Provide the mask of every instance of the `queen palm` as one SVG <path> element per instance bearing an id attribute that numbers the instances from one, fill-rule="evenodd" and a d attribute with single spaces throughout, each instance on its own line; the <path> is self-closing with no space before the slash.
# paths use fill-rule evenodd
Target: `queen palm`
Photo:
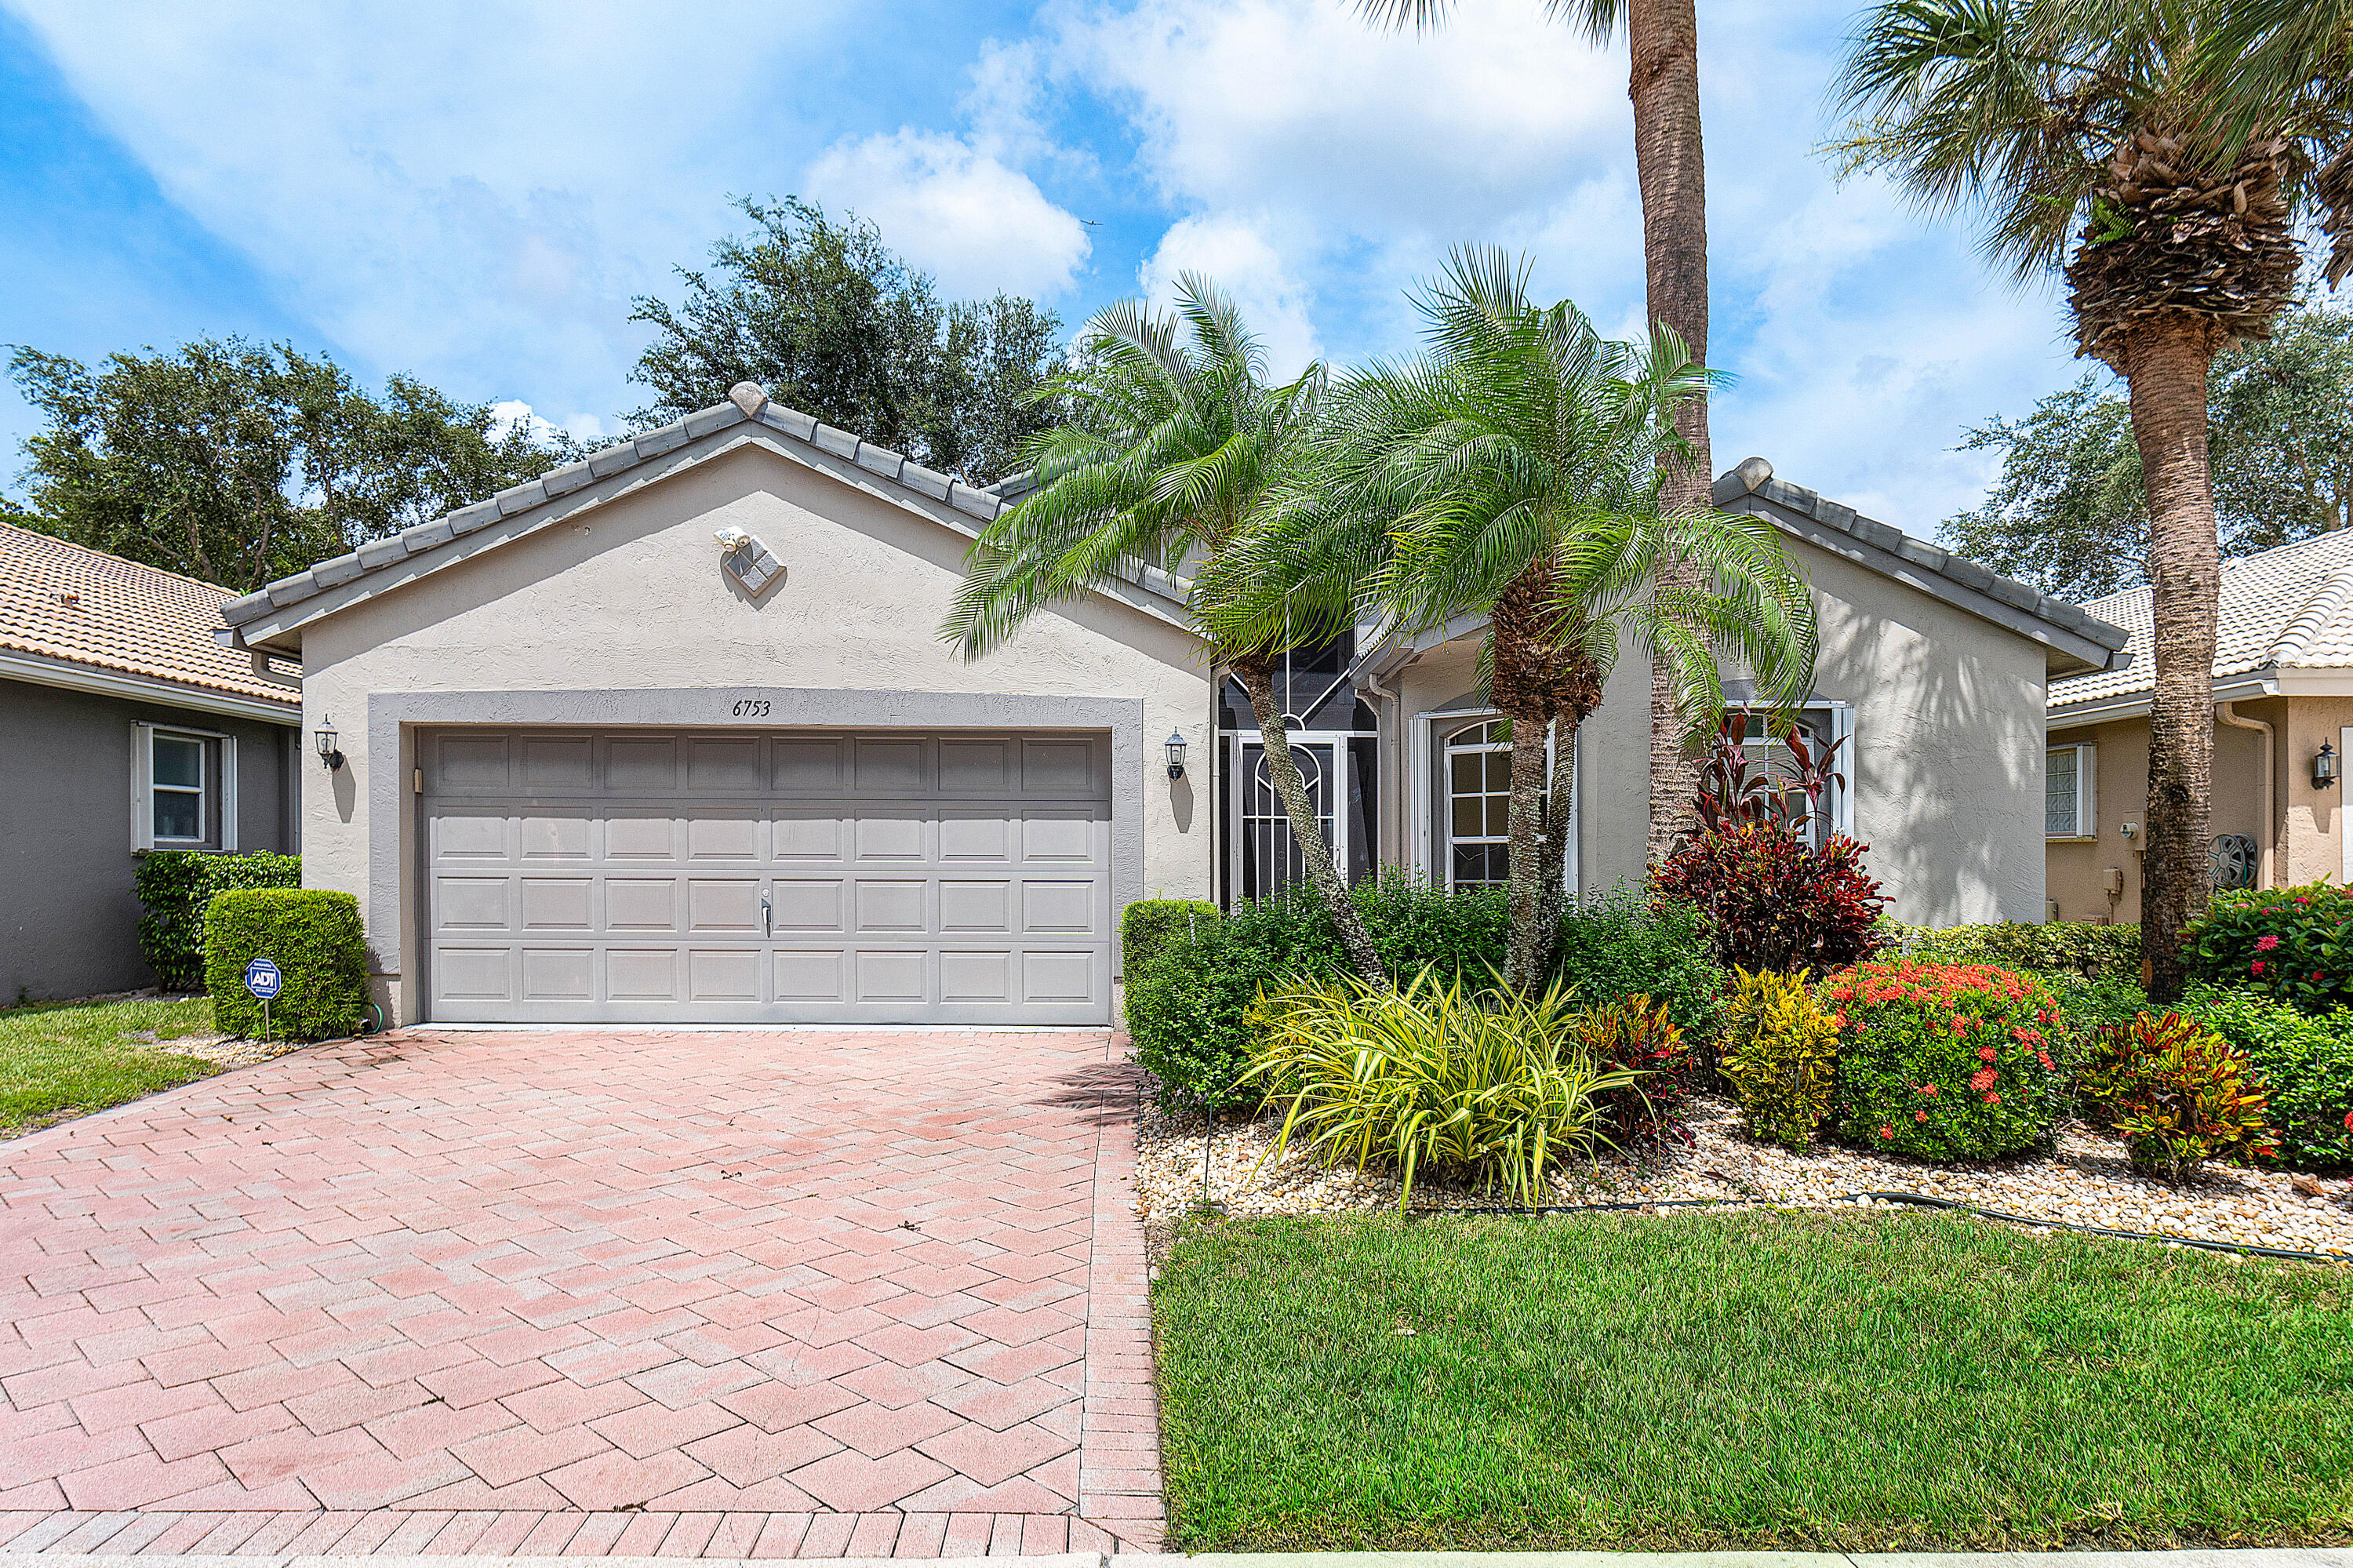
<path id="1" fill-rule="evenodd" d="M 1697 67 L 1697 27 L 1694 0 L 1545 0 L 1548 16 L 1570 22 L 1596 44 L 1607 44 L 1623 17 L 1629 39 L 1634 146 L 1642 210 L 1648 318 L 1675 334 L 1694 363 L 1706 364 L 1710 327 L 1703 133 Z M 1689 821 L 1693 770 L 1687 758 L 1674 670 L 1668 662 L 1655 660 L 1652 670 L 1649 853 L 1657 861 Z M 1669 511 L 1702 512 L 1714 508 L 1709 488 L 1713 468 L 1705 387 L 1683 401 L 1674 417 L 1683 455 L 1665 472 L 1661 504 Z M 1444 20 L 1451 0 L 1357 0 L 1362 13 L 1380 22 L 1430 26 Z M 1672 556 L 1661 559 L 1662 581 L 1690 588 L 1694 581 Z"/>
<path id="2" fill-rule="evenodd" d="M 2263 336 L 2294 294 L 2299 258 L 2294 226 L 2315 207 L 2312 173 L 2346 131 L 2353 81 L 2308 56 L 2254 94 L 2232 88 L 2216 41 L 2237 0 L 1886 0 L 1864 16 L 1838 93 L 1861 117 L 1847 148 L 1852 167 L 1885 170 L 1934 209 L 1968 203 L 1985 213 L 1984 248 L 2022 279 L 2063 268 L 2079 354 L 2102 360 L 2125 377 L 2150 514 L 2154 662 L 2141 951 L 2153 997 L 2178 997 L 2184 978 L 2178 935 L 2192 906 L 2205 899 L 2212 743 L 2211 679 L 2220 571 L 2207 437 L 2208 375 L 2213 356 L 2232 339 Z"/>
<path id="3" fill-rule="evenodd" d="M 975 661 L 1006 642 L 1035 612 L 1077 599 L 1145 566 L 1171 573 L 1191 597 L 1190 574 L 1212 566 L 1257 525 L 1305 457 L 1308 432 L 1325 376 L 1317 365 L 1286 384 L 1270 385 L 1263 354 L 1229 297 L 1190 273 L 1180 280 L 1175 314 L 1157 313 L 1141 301 L 1119 302 L 1098 313 L 1082 335 L 1077 366 L 1040 387 L 1037 398 L 1064 400 L 1066 421 L 1034 440 L 1025 454 L 1036 482 L 1025 498 L 984 527 L 967 554 L 966 575 L 940 635 Z M 1231 672 L 1246 694 L 1264 742 L 1266 771 L 1289 821 L 1309 881 L 1331 914 L 1355 969 L 1367 981 L 1386 983 L 1386 973 L 1333 859 L 1293 758 L 1271 676 L 1288 644 L 1226 648 L 1206 626 L 1212 662 Z"/>
<path id="4" fill-rule="evenodd" d="M 1722 706 L 1721 661 L 1745 662 L 1767 702 L 1795 700 L 1810 684 L 1816 642 L 1810 598 L 1763 521 L 1660 505 L 1667 477 L 1692 460 L 1674 417 L 1706 384 L 1671 331 L 1659 327 L 1646 350 L 1601 340 L 1572 304 L 1540 307 L 1527 300 L 1525 269 L 1497 249 L 1457 251 L 1444 277 L 1419 301 L 1428 321 L 1429 353 L 1414 363 L 1377 366 L 1338 387 L 1324 410 L 1310 487 L 1204 575 L 1203 612 L 1229 643 L 1249 647 L 1305 614 L 1335 620 L 1370 610 L 1409 635 L 1475 613 L 1489 621 L 1480 674 L 1495 709 L 1512 723 L 1506 983 L 1530 987 L 1550 961 L 1577 729 L 1595 707 L 1621 641 L 1631 639 L 1673 673 L 1677 708 L 1692 727 L 1712 723 Z M 1656 583 L 1661 562 L 1693 562 L 1689 580 Z"/>

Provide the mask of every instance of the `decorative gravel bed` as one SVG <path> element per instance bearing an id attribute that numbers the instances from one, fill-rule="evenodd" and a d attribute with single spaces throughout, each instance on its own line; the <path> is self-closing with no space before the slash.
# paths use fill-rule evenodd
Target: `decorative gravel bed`
<path id="1" fill-rule="evenodd" d="M 1566 1204 L 1738 1198 L 1810 1209 L 1840 1206 L 1845 1195 L 1865 1191 L 1909 1192 L 2036 1218 L 2187 1238 L 2353 1255 L 2353 1182 L 2217 1165 L 2179 1188 L 2133 1173 L 2120 1140 L 2076 1122 L 2065 1127 L 2054 1153 L 1974 1165 L 1936 1165 L 1834 1148 L 1795 1153 L 1749 1140 L 1730 1101 L 1697 1096 L 1691 1122 L 1695 1143 L 1642 1160 L 1616 1157 L 1554 1176 L 1550 1201 Z M 1136 1206 L 1156 1245 L 1204 1195 L 1231 1215 L 1329 1214 L 1397 1208 L 1400 1182 L 1388 1171 L 1318 1167 L 1294 1143 L 1279 1160 L 1266 1160 L 1280 1118 L 1221 1122 L 1208 1144 L 1205 1195 L 1203 1120 L 1198 1114 L 1166 1114 L 1147 1106 L 1140 1122 Z M 1410 1207 L 1417 1212 L 1497 1207 L 1493 1196 L 1418 1180 Z"/>

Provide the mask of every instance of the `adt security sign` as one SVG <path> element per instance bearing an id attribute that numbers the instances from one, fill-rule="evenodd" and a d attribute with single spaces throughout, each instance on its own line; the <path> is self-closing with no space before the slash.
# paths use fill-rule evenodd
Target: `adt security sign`
<path id="1" fill-rule="evenodd" d="M 282 981 L 279 967 L 269 958 L 262 957 L 250 960 L 244 972 L 244 983 L 248 991 L 257 999 L 266 1002 L 275 998 L 280 992 Z"/>

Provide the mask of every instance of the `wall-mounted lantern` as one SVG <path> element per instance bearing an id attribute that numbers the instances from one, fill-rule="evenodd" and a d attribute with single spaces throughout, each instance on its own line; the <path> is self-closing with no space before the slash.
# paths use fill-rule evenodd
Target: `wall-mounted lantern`
<path id="1" fill-rule="evenodd" d="M 343 767 L 345 762 L 343 755 L 337 747 L 338 734 L 330 716 L 322 717 L 321 727 L 314 731 L 314 747 L 325 768 L 332 772 Z"/>
<path id="2" fill-rule="evenodd" d="M 1173 781 L 1184 777 L 1187 742 L 1180 730 L 1173 730 L 1165 746 L 1168 778 Z"/>
<path id="3" fill-rule="evenodd" d="M 2324 742 L 2313 763 L 2313 780 L 2315 788 L 2323 789 L 2334 787 L 2338 777 L 2338 758 L 2330 743 Z"/>

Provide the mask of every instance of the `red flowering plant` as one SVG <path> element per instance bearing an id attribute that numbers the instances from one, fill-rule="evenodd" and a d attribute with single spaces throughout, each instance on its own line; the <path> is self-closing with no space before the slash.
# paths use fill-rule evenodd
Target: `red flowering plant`
<path id="1" fill-rule="evenodd" d="M 1778 777 L 1753 769 L 1744 742 L 1749 715 L 1736 709 L 1725 718 L 1714 743 L 1694 802 L 1701 831 L 1680 843 L 1651 875 L 1651 891 L 1655 903 L 1692 906 L 1707 919 L 1714 955 L 1720 964 L 1756 972 L 1822 971 L 1868 957 L 1881 945 L 1876 924 L 1886 902 L 1878 884 L 1862 868 L 1865 845 L 1822 824 L 1829 793 L 1843 780 L 1832 765 L 1841 740 L 1817 749 L 1794 725 L 1778 735 L 1791 759 Z"/>
<path id="2" fill-rule="evenodd" d="M 1841 1026 L 1831 1126 L 1841 1137 L 1863 1147 L 1936 1160 L 1992 1159 L 2045 1142 L 2069 1108 L 2070 1083 L 2058 1049 L 2064 1029 L 2054 999 L 2037 982 L 2014 971 L 1986 965 L 1952 965 L 1907 960 L 1859 965 L 1828 977 L 1818 998 Z"/>
<path id="3" fill-rule="evenodd" d="M 2220 893 L 2182 930 L 2185 964 L 2193 977 L 2217 985 L 2262 991 L 2313 1014 L 2324 1014 L 2339 1006 L 2353 1005 L 2353 890 L 2317 883 L 2288 889 L 2232 890 Z"/>

